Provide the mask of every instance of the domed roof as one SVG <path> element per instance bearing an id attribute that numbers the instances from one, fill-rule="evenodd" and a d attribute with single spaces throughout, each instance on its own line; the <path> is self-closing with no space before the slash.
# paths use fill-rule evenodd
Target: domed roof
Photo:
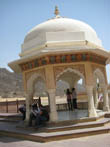
<path id="1" fill-rule="evenodd" d="M 67 18 L 62 17 L 58 15 L 58 9 L 56 8 L 55 12 L 56 16 L 55 17 L 44 22 L 36 26 L 28 32 L 24 40 L 24 42 L 22 45 L 22 51 L 24 51 L 29 50 L 33 48 L 37 48 L 39 46 L 45 45 L 46 43 L 53 42 L 63 42 L 61 43 L 67 42 L 84 41 L 88 41 L 96 45 L 102 47 L 101 42 L 98 37 L 95 31 L 92 27 L 85 23 L 81 21 L 73 19 Z"/>
<path id="2" fill-rule="evenodd" d="M 89 33 L 92 37 L 97 37 L 97 35 L 93 28 L 91 27 L 87 24 L 81 21 L 73 19 L 67 18 L 57 17 L 52 19 L 51 19 L 45 22 L 38 25 L 31 30 L 27 35 L 24 41 L 25 42 L 26 42 L 38 36 L 40 35 L 38 34 L 43 34 L 47 32 L 57 32 L 61 31 L 70 32 L 85 32 Z"/>

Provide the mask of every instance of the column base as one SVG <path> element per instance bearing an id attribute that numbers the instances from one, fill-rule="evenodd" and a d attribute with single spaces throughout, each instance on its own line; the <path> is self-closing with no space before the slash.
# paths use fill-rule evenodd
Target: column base
<path id="1" fill-rule="evenodd" d="M 89 110 L 88 111 L 88 116 L 91 117 L 97 117 L 97 114 L 95 109 L 91 109 Z"/>
<path id="2" fill-rule="evenodd" d="M 25 120 L 28 121 L 29 121 L 30 117 L 30 111 L 29 109 L 28 111 L 29 107 L 26 112 L 26 116 Z"/>
<path id="3" fill-rule="evenodd" d="M 56 111 L 54 112 L 50 112 L 50 122 L 54 122 L 58 121 L 58 116 Z"/>
<path id="4" fill-rule="evenodd" d="M 103 111 L 109 111 L 109 109 L 110 111 L 109 106 L 104 106 L 103 109 Z"/>

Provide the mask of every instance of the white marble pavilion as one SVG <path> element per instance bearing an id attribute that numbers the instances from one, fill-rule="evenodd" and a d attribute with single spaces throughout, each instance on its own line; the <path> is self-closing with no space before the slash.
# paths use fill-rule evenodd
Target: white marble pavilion
<path id="1" fill-rule="evenodd" d="M 27 110 L 26 115 L 26 119 L 28 122 L 30 111 L 30 107 L 29 107 L 32 102 L 34 92 L 34 88 L 35 84 L 39 80 L 43 82 L 45 86 L 44 91 L 48 94 L 49 98 L 50 112 L 50 121 L 55 123 L 58 119 L 58 116 L 56 108 L 55 92 L 56 90 L 56 82 L 60 80 L 65 81 L 69 84 L 70 88 L 74 87 L 77 83 L 79 79 L 83 79 L 83 86 L 85 87 L 88 98 L 88 117 L 97 117 L 97 112 L 96 112 L 98 100 L 97 89 L 97 77 L 99 80 L 99 84 L 101 89 L 103 93 L 103 111 L 109 111 L 109 102 L 108 93 L 107 89 L 108 85 L 106 73 L 106 65 L 110 62 L 108 62 L 110 57 L 109 52 L 103 48 L 101 41 L 92 27 L 85 23 L 81 21 L 73 19 L 61 17 L 59 14 L 58 8 L 56 6 L 55 13 L 55 17 L 52 18 L 36 26 L 29 31 L 26 36 L 25 36 L 20 55 L 20 59 L 19 59 L 8 64 L 12 70 L 18 73 L 22 73 L 24 82 L 24 89 L 26 93 L 26 104 Z"/>

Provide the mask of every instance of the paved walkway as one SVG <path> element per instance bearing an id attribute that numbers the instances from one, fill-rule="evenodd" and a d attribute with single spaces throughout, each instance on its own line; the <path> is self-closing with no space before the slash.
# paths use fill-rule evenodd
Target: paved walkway
<path id="1" fill-rule="evenodd" d="M 79 146 L 84 147 L 110 147 L 110 134 L 102 134 L 104 135 L 99 135 L 86 137 L 75 139 L 71 139 L 59 141 L 55 141 L 47 143 L 40 143 L 29 141 L 17 139 L 12 138 L 2 137 L 0 135 L 0 147 L 69 147 L 67 146 L 74 147 L 81 147 Z"/>

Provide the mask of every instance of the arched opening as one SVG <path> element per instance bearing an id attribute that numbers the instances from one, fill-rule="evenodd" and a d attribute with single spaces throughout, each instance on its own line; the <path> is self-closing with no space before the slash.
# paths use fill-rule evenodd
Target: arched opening
<path id="1" fill-rule="evenodd" d="M 67 100 L 66 93 L 67 88 L 69 88 L 71 92 L 73 87 L 76 89 L 77 93 L 77 101 L 79 104 L 78 109 L 82 111 L 81 109 L 82 109 L 81 107 L 85 108 L 81 105 L 80 101 L 82 98 L 81 96 L 80 98 L 80 93 L 85 92 L 85 79 L 84 75 L 77 70 L 70 68 L 68 68 L 63 71 L 64 72 L 59 73 L 59 75 L 57 75 L 56 80 L 56 90 L 57 90 L 59 89 L 60 93 L 58 93 L 58 91 L 56 91 L 57 96 L 59 96 L 59 103 L 61 103 L 62 104 L 60 110 L 62 110 L 62 112 L 58 112 L 58 117 L 63 120 L 63 118 L 66 114 L 66 119 L 70 119 L 70 120 L 75 118 L 78 117 L 78 118 L 82 117 L 86 117 L 87 115 L 88 114 L 84 112 L 86 111 L 86 112 L 88 111 L 83 109 L 84 113 L 81 115 L 76 115 L 78 111 L 74 111 L 74 110 L 70 112 L 68 110 Z M 60 85 L 60 89 L 57 87 Z M 63 116 L 62 114 L 63 112 Z M 64 96 L 61 96 L 62 95 Z"/>
<path id="2" fill-rule="evenodd" d="M 33 106 L 32 105 L 37 103 L 38 106 L 39 104 L 39 99 L 41 103 L 46 109 L 48 109 L 47 111 L 49 111 L 49 107 L 48 108 L 49 103 L 49 99 L 47 98 L 49 98 L 48 93 L 46 90 L 46 86 L 45 79 L 42 75 L 36 73 L 32 75 L 27 82 L 27 91 L 26 106 L 26 111 L 27 109 L 26 114 L 26 119 L 29 120 L 30 112 L 31 107 L 29 106 Z"/>
<path id="3" fill-rule="evenodd" d="M 30 100 L 31 98 L 31 102 L 33 98 L 35 98 L 42 97 L 46 95 L 45 90 L 46 92 L 46 88 L 45 79 L 42 75 L 36 73 L 32 75 L 27 82 L 27 91 L 28 95 L 31 95 Z"/>
<path id="4" fill-rule="evenodd" d="M 94 104 L 96 109 L 101 109 L 102 111 L 103 107 L 103 102 L 104 98 L 103 91 L 103 87 L 107 86 L 106 85 L 105 82 L 105 78 L 101 70 L 100 69 L 96 69 L 94 72 L 94 87 L 93 91 L 94 95 Z"/>
<path id="5" fill-rule="evenodd" d="M 66 69 L 58 75 L 57 74 L 56 81 L 57 81 L 61 80 L 67 82 L 68 83 L 70 88 L 74 87 L 79 80 L 81 79 L 84 86 L 85 84 L 85 80 L 84 75 L 77 70 L 70 68 L 68 68 Z"/>
<path id="6" fill-rule="evenodd" d="M 46 84 L 44 80 L 40 77 L 39 77 L 34 81 L 33 86 L 33 101 L 34 103 L 38 100 L 39 96 L 41 100 L 41 104 L 45 106 L 49 105 L 48 97 L 48 93 L 46 91 Z"/>

